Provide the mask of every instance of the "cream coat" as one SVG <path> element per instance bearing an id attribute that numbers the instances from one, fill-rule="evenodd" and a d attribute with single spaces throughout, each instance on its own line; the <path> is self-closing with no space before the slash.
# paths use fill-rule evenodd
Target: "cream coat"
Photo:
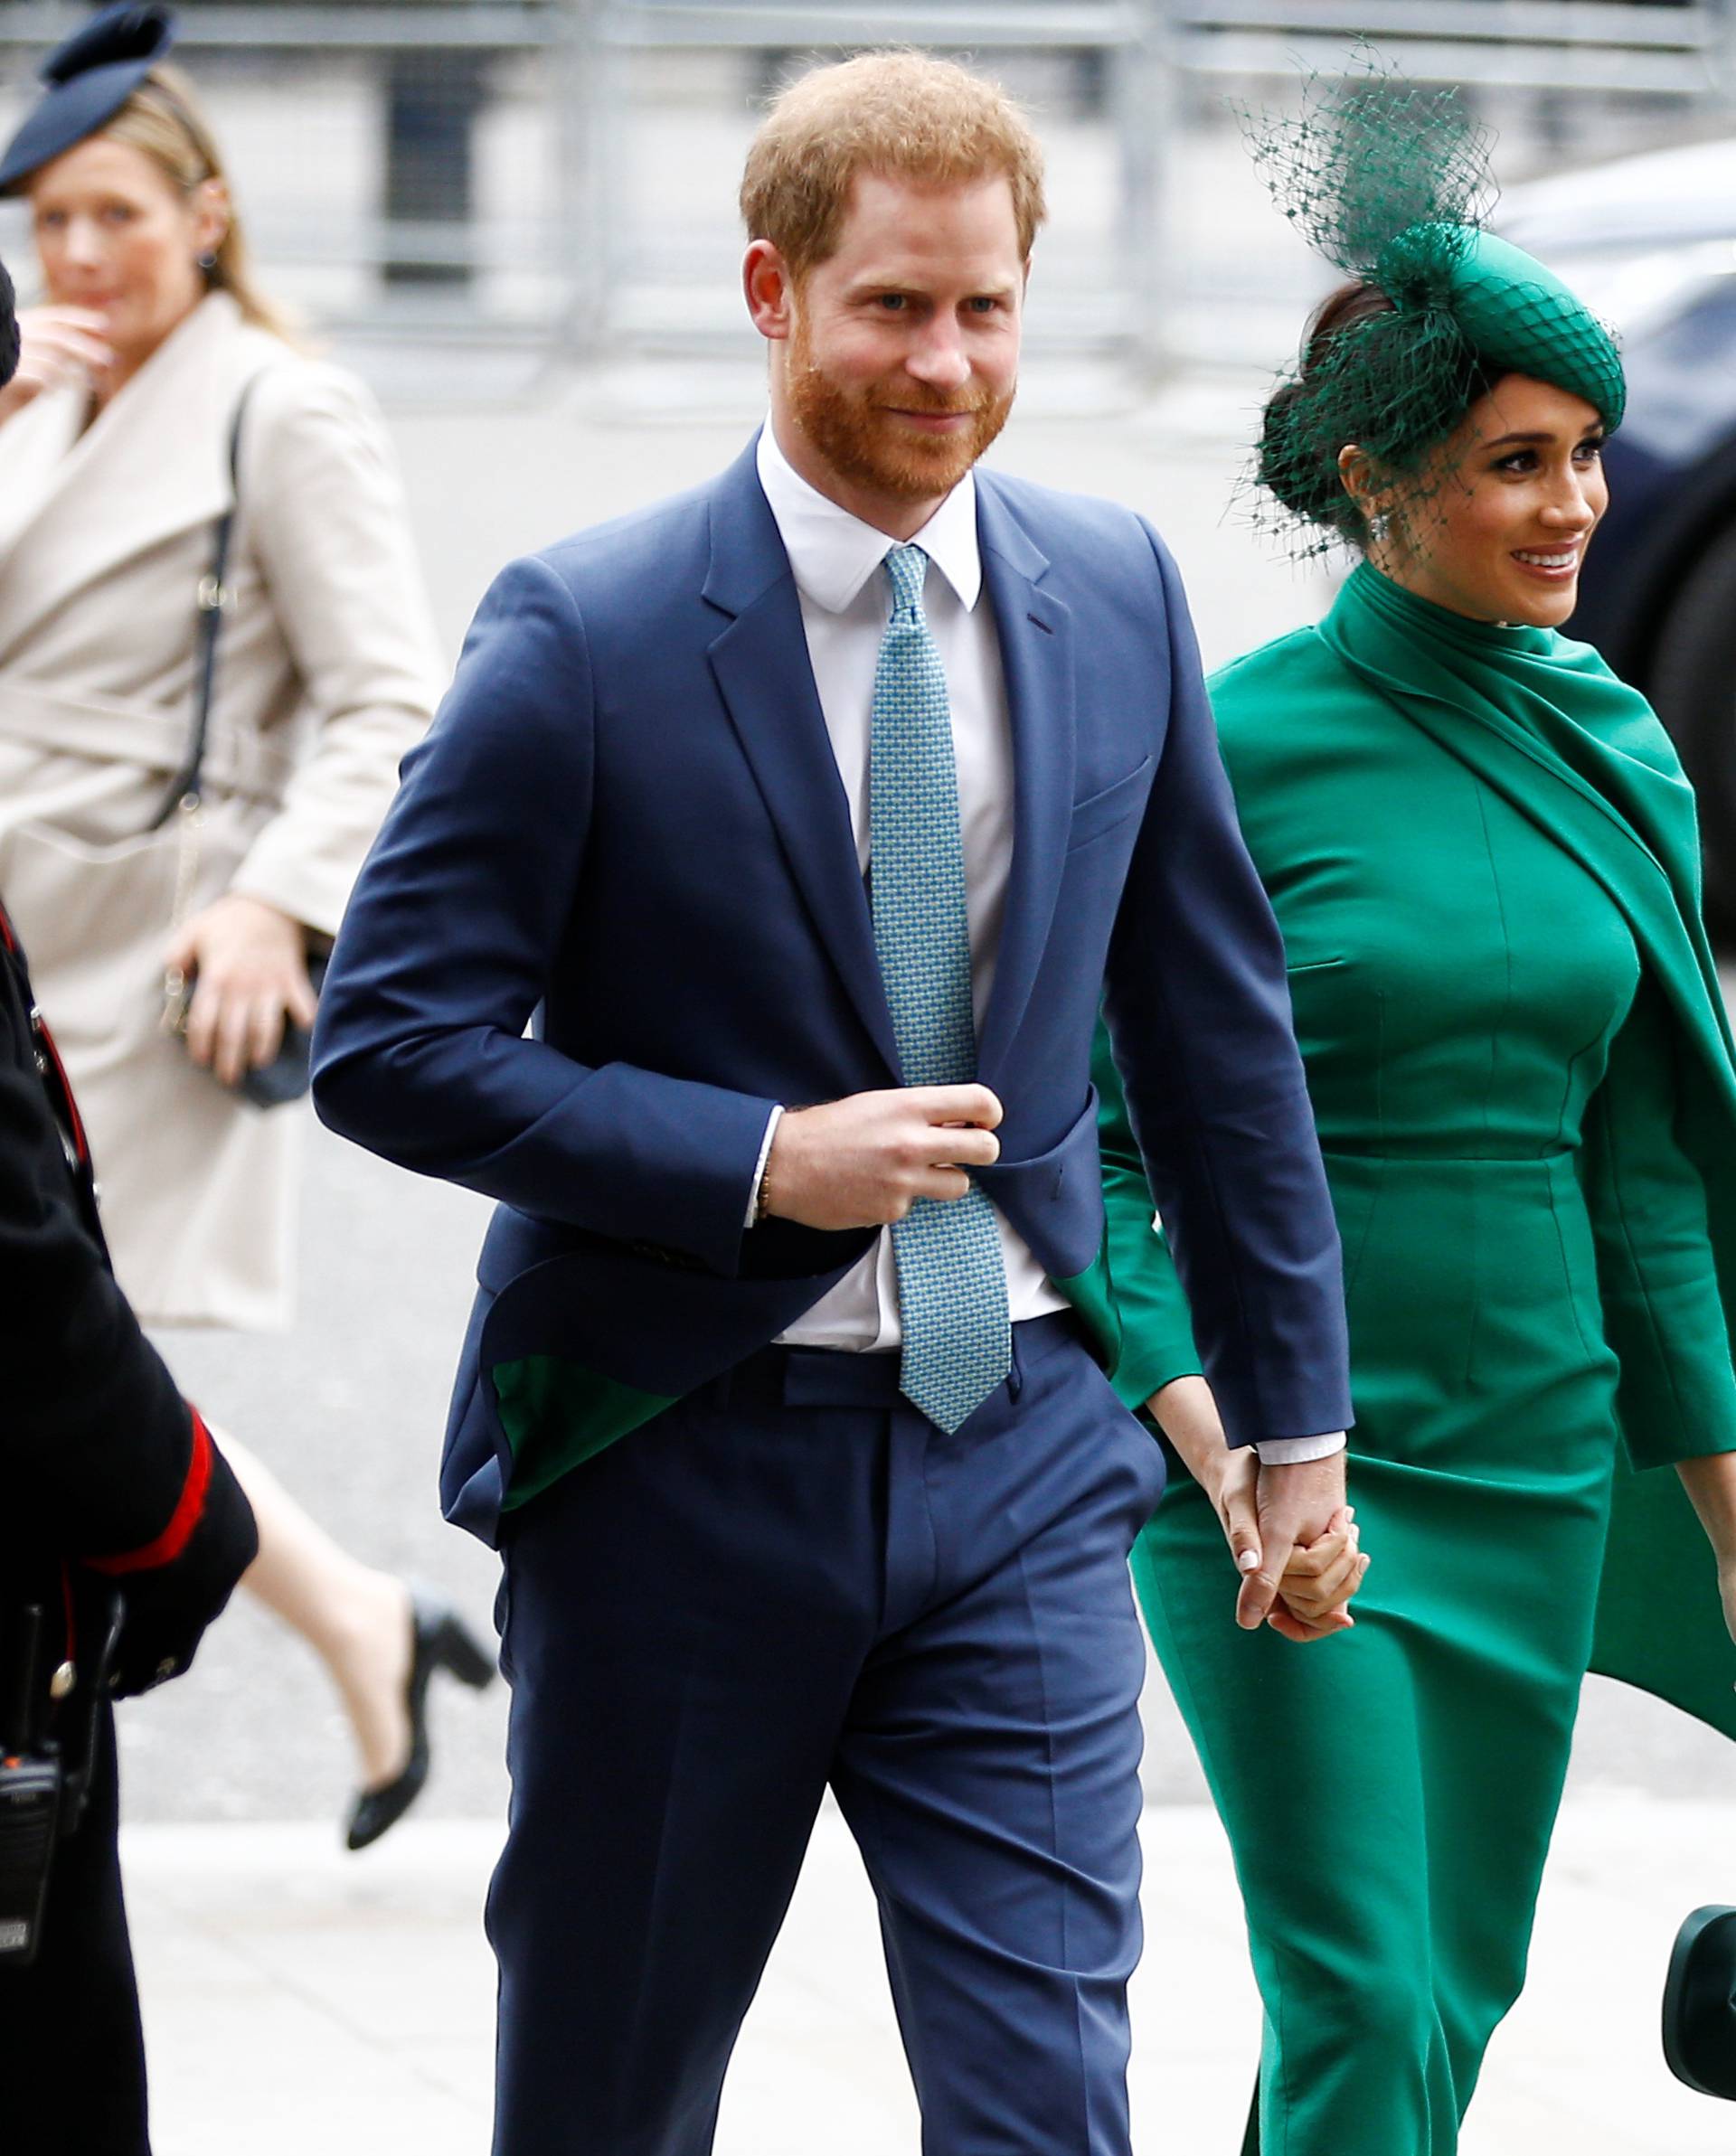
<path id="1" fill-rule="evenodd" d="M 270 1327 L 288 1323 L 300 1106 L 259 1112 L 193 1065 L 162 1027 L 164 949 L 177 920 L 231 889 L 261 898 L 329 937 L 392 792 L 399 758 L 428 723 L 443 672 L 379 414 L 356 381 L 246 324 L 227 295 L 208 297 L 80 435 L 85 392 L 74 387 L 42 396 L 0 428 L 0 880 L 90 1125 L 118 1275 L 143 1314 L 153 1321 Z M 232 499 L 227 454 L 233 411 L 248 381 L 235 524 L 199 828 L 143 835 L 187 748 L 194 706 L 196 591 L 210 562 L 214 523 Z"/>

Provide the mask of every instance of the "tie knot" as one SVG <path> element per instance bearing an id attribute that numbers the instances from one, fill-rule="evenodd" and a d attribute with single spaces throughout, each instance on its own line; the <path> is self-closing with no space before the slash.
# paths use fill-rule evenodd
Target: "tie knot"
<path id="1" fill-rule="evenodd" d="M 884 557 L 893 592 L 893 615 L 920 612 L 929 558 L 924 550 L 915 544 L 903 544 L 892 547 Z"/>

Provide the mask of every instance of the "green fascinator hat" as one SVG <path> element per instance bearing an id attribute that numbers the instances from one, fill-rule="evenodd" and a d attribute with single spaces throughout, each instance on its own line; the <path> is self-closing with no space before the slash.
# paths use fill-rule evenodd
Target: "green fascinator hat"
<path id="1" fill-rule="evenodd" d="M 1243 116 L 1250 148 L 1277 205 L 1321 253 L 1366 290 L 1342 312 L 1329 337 L 1316 328 L 1298 370 L 1281 382 L 1269 404 L 1254 476 L 1288 517 L 1316 532 L 1316 547 L 1362 536 L 1362 520 L 1337 473 L 1339 449 L 1354 442 L 1400 485 L 1420 485 L 1471 404 L 1504 374 L 1518 372 L 1582 397 L 1613 432 L 1625 412 L 1624 375 L 1613 333 L 1544 265 L 1486 228 L 1496 195 L 1489 168 L 1490 135 L 1467 119 L 1455 90 L 1424 91 L 1371 64 L 1338 84 L 1311 85 L 1300 117 Z"/>

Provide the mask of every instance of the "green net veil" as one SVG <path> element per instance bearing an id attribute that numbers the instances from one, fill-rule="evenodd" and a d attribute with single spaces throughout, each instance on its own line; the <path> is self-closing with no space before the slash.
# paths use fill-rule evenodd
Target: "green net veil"
<path id="1" fill-rule="evenodd" d="M 1505 372 L 1522 372 L 1585 398 L 1612 432 L 1622 418 L 1626 386 L 1613 334 L 1544 265 L 1485 229 L 1497 193 L 1490 172 L 1491 133 L 1470 121 L 1455 89 L 1421 89 L 1369 60 L 1344 80 L 1309 82 L 1299 115 L 1242 114 L 1244 132 L 1260 174 L 1280 211 L 1330 263 L 1384 296 L 1391 307 L 1347 322 L 1280 382 L 1268 405 L 1253 475 L 1265 501 L 1261 520 L 1286 527 L 1303 555 L 1363 538 L 1363 520 L 1339 479 L 1337 455 L 1347 442 L 1362 447 L 1399 500 L 1412 504 L 1442 479 L 1442 447 L 1476 399 Z"/>

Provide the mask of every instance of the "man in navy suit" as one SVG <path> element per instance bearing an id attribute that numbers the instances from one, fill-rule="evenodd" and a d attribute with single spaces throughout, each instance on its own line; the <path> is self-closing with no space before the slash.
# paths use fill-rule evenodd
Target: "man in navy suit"
<path id="1" fill-rule="evenodd" d="M 1289 1022 L 1281 946 L 1234 823 L 1175 567 L 1134 513 L 973 470 L 1012 405 L 1029 253 L 1043 208 L 1037 148 L 1001 93 L 951 64 L 892 53 L 817 71 L 779 99 L 749 155 L 745 297 L 771 355 L 771 421 L 721 478 L 511 566 L 492 588 L 356 891 L 322 1000 L 315 1083 L 326 1122 L 391 1158 L 495 1197 L 442 1473 L 448 1515 L 501 1545 L 514 1805 L 487 1917 L 501 1971 L 499 2156 L 703 2156 L 729 2057 L 829 1784 L 856 1835 L 879 1899 L 895 1999 L 934 2156 L 1120 2156 L 1127 2150 L 1126 1985 L 1138 1952 L 1138 1693 L 1145 1663 L 1124 1561 L 1163 1484 L 1162 1455 L 1108 1381 L 1126 1355 L 1107 1258 L 1089 1058 L 1102 990 L 1132 1116 L 1231 1441 L 1259 1444 L 1265 1566 L 1241 1612 L 1259 1623 L 1292 1544 L 1318 1537 L 1340 1504 L 1347 1397 L 1337 1245 Z"/>

